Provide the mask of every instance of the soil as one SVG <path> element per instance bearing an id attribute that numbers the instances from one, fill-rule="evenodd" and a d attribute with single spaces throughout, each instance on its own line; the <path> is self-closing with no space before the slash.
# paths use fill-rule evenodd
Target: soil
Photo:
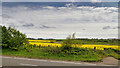
<path id="1" fill-rule="evenodd" d="M 120 62 L 119 60 L 112 57 L 105 57 L 107 58 L 103 58 L 102 61 L 103 62 L 95 62 L 95 64 L 100 65 L 109 65 L 116 66 L 120 65 L 119 61 Z"/>
<path id="2" fill-rule="evenodd" d="M 103 61 L 102 63 L 104 64 L 113 65 L 118 65 L 119 60 L 116 59 L 112 57 L 105 57 L 107 58 L 103 58 L 102 62 Z"/>

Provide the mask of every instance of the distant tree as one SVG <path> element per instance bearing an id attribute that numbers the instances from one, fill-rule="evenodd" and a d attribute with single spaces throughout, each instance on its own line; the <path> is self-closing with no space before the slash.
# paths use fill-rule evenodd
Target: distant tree
<path id="1" fill-rule="evenodd" d="M 43 38 L 38 38 L 38 40 L 43 40 Z"/>
<path id="2" fill-rule="evenodd" d="M 75 42 L 73 41 L 75 38 L 75 33 L 73 33 L 73 34 L 68 36 L 64 42 L 63 40 L 62 47 L 61 46 L 62 50 L 66 50 L 70 51 L 72 48 L 72 44 Z"/>
<path id="3" fill-rule="evenodd" d="M 34 38 L 28 38 L 26 39 L 33 40 L 37 40 Z"/>
<path id="4" fill-rule="evenodd" d="M 72 34 L 72 39 L 75 39 L 75 33 Z"/>

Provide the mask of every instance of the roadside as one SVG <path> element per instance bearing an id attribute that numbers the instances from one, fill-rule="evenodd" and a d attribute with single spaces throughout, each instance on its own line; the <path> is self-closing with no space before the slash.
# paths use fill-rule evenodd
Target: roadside
<path id="1" fill-rule="evenodd" d="M 19 58 L 23 57 L 25 58 L 40 59 L 51 60 L 49 61 L 53 60 L 51 61 L 55 60 L 53 61 L 65 61 L 69 62 L 84 63 L 90 63 L 98 65 L 118 65 L 118 59 L 115 59 L 115 56 L 114 58 L 110 56 L 105 55 L 107 54 L 109 54 L 103 51 L 95 51 L 93 52 L 92 50 L 84 51 L 80 51 L 79 53 L 82 55 L 75 55 L 71 54 L 73 55 L 69 54 L 64 54 L 60 52 L 60 54 L 56 54 L 57 53 L 55 49 L 50 48 L 48 49 L 55 50 L 56 53 L 54 54 L 55 53 L 51 53 L 51 52 L 46 50 L 46 48 L 32 48 L 32 50 L 33 51 L 29 52 L 25 50 L 14 51 L 12 50 L 7 49 L 3 49 L 2 54 L 3 56 L 14 57 L 19 57 L 17 58 L 21 57 Z M 95 61 L 93 60 L 99 59 L 100 57 L 100 61 Z M 91 60 L 89 61 L 82 61 L 84 60 Z M 111 53 L 114 55 L 116 54 L 113 54 L 114 52 Z M 77 53 L 78 53 L 78 52 L 74 52 Z"/>
<path id="2" fill-rule="evenodd" d="M 48 66 L 117 66 L 118 64 L 118 60 L 113 58 L 113 57 L 102 58 L 104 59 L 102 61 L 104 62 L 88 62 L 74 61 L 67 61 L 57 60 L 45 59 L 41 59 L 27 58 L 20 57 L 10 56 L 2 56 L 3 65 L 6 66 L 7 65 L 8 66 L 12 66 L 13 65 L 14 66 L 16 62 L 17 64 L 16 65 L 20 66 L 18 65 L 26 66 L 32 66 L 30 65 L 35 66 L 45 66 L 43 65 Z"/>

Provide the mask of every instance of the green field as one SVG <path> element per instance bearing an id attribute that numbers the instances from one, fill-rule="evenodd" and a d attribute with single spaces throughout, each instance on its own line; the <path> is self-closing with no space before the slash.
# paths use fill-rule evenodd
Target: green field
<path id="1" fill-rule="evenodd" d="M 90 44 L 103 45 L 119 45 L 120 43 L 120 39 L 75 39 L 74 42 L 76 44 Z M 54 39 L 58 42 L 62 42 L 66 39 Z"/>
<path id="2" fill-rule="evenodd" d="M 77 48 L 73 48 L 73 49 L 69 51 L 63 50 L 65 51 L 60 51 L 59 48 L 49 47 L 39 47 L 41 48 L 37 47 L 32 47 L 34 48 L 19 50 L 17 51 L 9 49 L 3 49 L 3 53 L 1 54 L 8 56 L 14 56 L 23 57 L 32 58 L 47 59 L 63 60 L 74 61 L 83 61 L 96 62 L 101 61 L 103 57 L 106 57 L 111 56 L 117 59 L 120 59 L 120 52 L 112 49 L 107 49 L 102 51 L 102 50 L 85 49 Z"/>

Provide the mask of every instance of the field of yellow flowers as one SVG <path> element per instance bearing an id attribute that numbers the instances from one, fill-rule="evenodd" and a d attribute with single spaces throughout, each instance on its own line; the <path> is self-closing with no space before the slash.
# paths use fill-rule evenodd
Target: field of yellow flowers
<path id="1" fill-rule="evenodd" d="M 29 42 L 33 42 L 44 43 L 56 42 L 56 40 L 28 40 Z"/>
<path id="2" fill-rule="evenodd" d="M 49 47 L 47 46 L 54 47 L 61 47 L 63 45 L 59 43 L 52 43 L 50 42 L 55 42 L 55 40 L 29 40 L 29 43 L 32 45 L 40 46 L 44 46 Z M 72 47 L 85 48 L 89 48 L 93 49 L 104 50 L 104 48 L 110 48 L 118 50 L 120 50 L 119 46 L 117 45 L 85 45 L 77 44 L 73 44 Z"/>

